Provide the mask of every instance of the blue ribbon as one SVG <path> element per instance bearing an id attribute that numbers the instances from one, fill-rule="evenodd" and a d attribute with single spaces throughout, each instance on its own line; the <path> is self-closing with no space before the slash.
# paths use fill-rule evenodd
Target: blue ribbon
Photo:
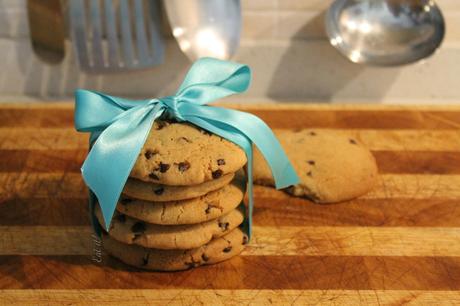
<path id="1" fill-rule="evenodd" d="M 249 202 L 247 216 L 248 235 L 251 233 L 253 204 L 253 188 L 252 170 L 253 160 L 252 143 L 256 145 L 265 158 L 272 171 L 277 188 L 283 188 L 297 183 L 299 179 L 278 141 L 268 126 L 259 118 L 251 114 L 240 111 L 205 105 L 215 100 L 237 93 L 243 92 L 249 87 L 251 76 L 250 67 L 241 64 L 209 58 L 203 58 L 193 63 L 176 95 L 156 99 L 140 100 L 129 100 L 82 89 L 76 91 L 75 126 L 79 132 L 91 132 L 90 140 L 93 145 L 81 169 L 84 181 L 97 198 L 102 211 L 105 229 L 108 229 L 120 195 L 137 158 L 145 142 L 154 121 L 160 117 L 173 118 L 180 122 L 187 121 L 224 138 L 238 145 L 245 151 L 248 160 L 247 171 Z"/>

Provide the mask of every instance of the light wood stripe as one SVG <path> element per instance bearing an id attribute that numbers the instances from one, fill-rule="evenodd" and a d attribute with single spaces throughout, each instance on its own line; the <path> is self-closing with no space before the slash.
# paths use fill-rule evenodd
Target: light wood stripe
<path id="1" fill-rule="evenodd" d="M 460 152 L 413 151 L 372 151 L 373 154 L 376 159 L 380 173 L 386 174 L 390 173 L 411 174 L 421 173 L 422 174 L 460 174 Z M 19 172 L 23 171 L 32 172 L 50 173 L 55 172 L 79 172 L 85 158 L 88 152 L 86 149 L 62 150 L 26 150 L 0 150 L 0 172 Z"/>
<path id="2" fill-rule="evenodd" d="M 244 252 L 243 256 L 440 256 L 449 257 L 460 256 L 460 228 L 374 227 L 336 227 L 282 226 L 278 227 L 266 226 L 255 226 L 253 238 L 250 245 Z M 24 226 L 0 226 L 0 255 L 83 255 L 91 253 L 91 229 L 87 226 Z"/>
<path id="3" fill-rule="evenodd" d="M 0 195 L 3 199 L 14 198 L 64 198 L 81 199 L 87 197 L 86 188 L 79 173 L 22 173 L 0 173 Z M 387 174 L 385 175 L 380 175 L 378 185 L 369 193 L 361 197 L 361 199 L 427 199 L 460 199 L 460 175 L 422 175 Z M 273 193 L 270 188 L 256 187 L 256 195 L 263 197 L 271 196 L 274 200 L 287 199 L 287 195 L 281 192 Z"/>
<path id="4" fill-rule="evenodd" d="M 445 110 L 427 109 L 420 110 L 385 107 L 378 109 L 367 108 L 363 106 L 353 109 L 345 107 L 328 107 L 300 105 L 284 105 L 279 104 L 251 107 L 250 104 L 244 105 L 236 105 L 224 104 L 228 108 L 235 108 L 253 113 L 261 118 L 273 128 L 283 127 L 288 128 L 311 127 L 336 128 L 359 128 L 392 129 L 396 128 L 405 129 L 451 129 L 460 127 L 460 118 L 458 109 L 449 109 L 448 106 Z M 62 108 L 14 108 L 2 107 L 0 111 L 0 127 L 7 127 L 73 127 L 73 110 Z"/>
<path id="5" fill-rule="evenodd" d="M 353 130 L 340 129 L 334 131 L 354 137 L 360 140 L 372 151 L 430 151 L 441 152 L 443 151 L 460 152 L 460 130 L 371 130 L 367 129 Z M 0 150 L 85 150 L 88 146 L 88 135 L 84 133 L 79 133 L 70 128 L 0 128 Z M 328 129 L 320 129 L 326 131 Z"/>
<path id="6" fill-rule="evenodd" d="M 460 291 L 412 290 L 289 290 L 256 290 L 192 289 L 164 289 L 158 290 L 154 289 L 148 290 L 125 289 L 49 290 L 34 289 L 36 290 L 0 290 L 0 296 L 5 304 L 22 304 L 71 305 L 77 305 L 89 303 L 98 305 L 119 304 L 122 300 L 124 305 L 188 305 L 192 304 L 207 305 L 266 305 L 270 304 L 279 305 L 398 305 L 456 305 L 460 303 Z"/>

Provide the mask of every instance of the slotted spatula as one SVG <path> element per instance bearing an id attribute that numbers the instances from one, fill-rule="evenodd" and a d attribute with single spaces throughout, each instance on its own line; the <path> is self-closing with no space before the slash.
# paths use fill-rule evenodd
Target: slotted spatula
<path id="1" fill-rule="evenodd" d="M 138 69 L 145 69 L 162 63 L 164 55 L 164 44 L 158 26 L 158 0 L 147 1 L 139 0 L 68 0 L 69 26 L 72 41 L 79 66 L 83 71 L 100 74 L 105 73 L 126 71 Z"/>

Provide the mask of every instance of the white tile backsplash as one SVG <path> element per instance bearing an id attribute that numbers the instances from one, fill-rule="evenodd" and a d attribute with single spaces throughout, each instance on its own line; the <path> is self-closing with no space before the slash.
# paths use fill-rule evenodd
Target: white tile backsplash
<path id="1" fill-rule="evenodd" d="M 457 75 L 460 71 L 460 0 L 441 0 L 436 2 L 443 8 L 447 24 L 446 40 L 440 51 L 422 63 L 394 68 L 377 68 L 352 64 L 340 56 L 328 43 L 325 38 L 323 24 L 324 12 L 331 0 L 242 0 L 243 16 L 243 26 L 241 46 L 235 59 L 248 64 L 253 68 L 254 78 L 250 91 L 246 95 L 236 98 L 245 101 L 273 101 L 392 102 L 429 103 L 460 102 L 460 88 Z M 0 0 L 0 97 L 22 96 L 47 98 L 52 97 L 68 97 L 78 87 L 100 90 L 115 95 L 144 97 L 168 95 L 174 92 L 190 64 L 186 57 L 182 54 L 173 40 L 168 40 L 166 62 L 151 70 L 121 74 L 97 76 L 84 74 L 76 66 L 70 45 L 68 45 L 66 57 L 62 64 L 53 67 L 42 62 L 34 55 L 29 42 L 25 0 Z"/>

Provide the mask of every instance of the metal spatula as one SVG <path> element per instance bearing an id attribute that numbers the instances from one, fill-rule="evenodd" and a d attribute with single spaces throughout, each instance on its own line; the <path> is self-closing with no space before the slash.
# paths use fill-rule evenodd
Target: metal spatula
<path id="1" fill-rule="evenodd" d="M 99 73 L 118 72 L 137 69 L 145 69 L 159 64 L 163 61 L 164 53 L 164 45 L 158 27 L 158 0 L 147 1 L 137 0 L 68 0 L 68 7 L 70 32 L 78 63 L 82 70 L 92 73 Z"/>

